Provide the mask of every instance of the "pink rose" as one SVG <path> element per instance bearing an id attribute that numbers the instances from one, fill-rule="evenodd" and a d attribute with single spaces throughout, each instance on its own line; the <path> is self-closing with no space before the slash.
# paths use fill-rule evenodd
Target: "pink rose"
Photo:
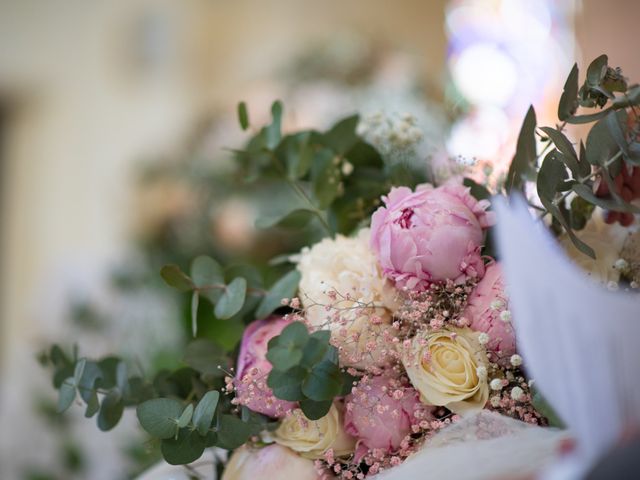
<path id="1" fill-rule="evenodd" d="M 490 339 L 486 346 L 487 350 L 496 354 L 498 360 L 503 359 L 508 360 L 516 351 L 515 333 L 511 321 L 508 300 L 505 290 L 503 275 L 499 263 L 492 263 L 486 266 L 485 274 L 469 297 L 467 306 L 462 315 L 470 321 L 470 328 L 476 331 L 486 333 Z"/>
<path id="2" fill-rule="evenodd" d="M 313 461 L 300 456 L 288 448 L 276 444 L 272 444 L 263 448 L 254 448 L 244 445 L 234 451 L 223 473 L 222 480 L 254 480 L 262 478 L 267 479 L 313 480 L 321 479 L 316 470 Z"/>
<path id="3" fill-rule="evenodd" d="M 277 315 L 273 315 L 265 319 L 254 321 L 245 329 L 242 340 L 236 368 L 235 389 L 238 402 L 256 412 L 269 416 L 278 418 L 282 417 L 290 410 L 296 407 L 296 403 L 277 399 L 266 385 L 268 375 L 272 368 L 271 364 L 267 359 L 268 343 L 270 339 L 280 334 L 291 321 Z"/>
<path id="4" fill-rule="evenodd" d="M 418 392 L 410 386 L 407 380 L 400 380 L 387 375 L 382 375 L 371 377 L 364 377 L 346 398 L 345 431 L 358 439 L 357 457 L 363 446 L 367 449 L 381 449 L 387 452 L 393 452 L 399 449 L 406 436 L 412 434 L 411 425 L 420 423 L 416 416 L 421 416 L 419 411 L 431 419 L 425 406 L 420 403 Z"/>
<path id="5" fill-rule="evenodd" d="M 483 231 L 494 223 L 493 214 L 485 211 L 489 205 L 488 200 L 478 201 L 471 196 L 468 188 L 455 184 L 448 184 L 435 188 L 428 184 L 418 185 L 415 192 L 406 187 L 393 188 L 387 196 L 383 197 L 386 207 L 381 207 L 372 215 L 371 230 L 371 245 L 385 274 L 396 282 L 396 287 L 423 290 L 432 282 L 450 280 L 460 283 L 471 277 L 482 277 L 485 268 L 480 253 L 484 238 Z"/>

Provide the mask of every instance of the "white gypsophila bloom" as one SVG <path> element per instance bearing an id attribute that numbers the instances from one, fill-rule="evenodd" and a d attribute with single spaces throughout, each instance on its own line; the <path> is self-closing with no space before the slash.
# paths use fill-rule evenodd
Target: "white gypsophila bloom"
<path id="1" fill-rule="evenodd" d="M 510 395 L 513 400 L 517 401 L 521 400 L 524 396 L 524 392 L 522 388 L 515 386 L 511 391 Z"/>
<path id="2" fill-rule="evenodd" d="M 485 345 L 489 343 L 490 339 L 489 335 L 487 333 L 483 332 L 478 335 L 478 341 L 481 345 Z"/>
<path id="3" fill-rule="evenodd" d="M 593 249 L 596 256 L 595 260 L 589 257 L 577 249 L 566 234 L 561 235 L 559 239 L 563 247 L 572 261 L 584 270 L 592 278 L 605 285 L 618 282 L 620 277 L 620 270 L 615 268 L 616 263 L 620 256 L 624 243 L 630 232 L 629 228 L 616 224 L 606 224 L 603 219 L 601 209 L 596 209 L 584 229 L 576 232 L 580 239 Z"/>
<path id="4" fill-rule="evenodd" d="M 523 361 L 521 356 L 517 354 L 515 354 L 510 357 L 510 362 L 512 366 L 517 367 L 521 365 Z"/>
<path id="5" fill-rule="evenodd" d="M 340 349 L 341 364 L 365 368 L 371 365 L 380 365 L 386 362 L 386 355 L 382 354 L 388 347 L 383 337 L 384 331 L 389 329 L 392 312 L 396 310 L 396 290 L 383 276 L 374 254 L 369 247 L 370 229 L 361 229 L 355 237 L 338 235 L 334 238 L 326 238 L 310 248 L 306 248 L 294 259 L 301 274 L 299 294 L 308 321 L 316 328 L 332 330 L 332 342 Z"/>
<path id="6" fill-rule="evenodd" d="M 498 391 L 502 390 L 503 386 L 502 380 L 497 378 L 496 378 L 492 380 L 491 379 L 490 386 L 491 390 Z"/>
<path id="7" fill-rule="evenodd" d="M 511 320 L 511 314 L 510 310 L 503 310 L 500 314 L 499 316 L 500 320 L 504 322 L 505 323 L 509 323 Z"/>

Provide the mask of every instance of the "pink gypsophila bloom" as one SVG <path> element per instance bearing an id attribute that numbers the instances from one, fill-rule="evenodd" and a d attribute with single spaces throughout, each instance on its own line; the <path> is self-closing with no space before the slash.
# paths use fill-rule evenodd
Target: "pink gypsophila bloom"
<path id="1" fill-rule="evenodd" d="M 386 276 L 394 280 L 397 287 L 418 290 L 426 289 L 430 283 L 447 280 L 461 283 L 470 278 L 481 278 L 484 273 L 484 266 L 480 253 L 484 237 L 483 230 L 494 224 L 494 214 L 486 211 L 489 201 L 477 201 L 470 195 L 470 189 L 458 184 L 448 184 L 436 188 L 428 184 L 418 185 L 415 192 L 406 187 L 393 188 L 383 199 L 385 206 L 379 208 L 372 216 L 371 229 L 371 245 Z"/>
<path id="2" fill-rule="evenodd" d="M 499 264 L 495 262 L 487 265 L 484 277 L 477 285 L 469 297 L 467 306 L 462 315 L 470 321 L 470 328 L 476 331 L 486 333 L 489 337 L 489 342 L 486 346 L 487 350 L 496 354 L 499 359 L 507 361 L 516 351 L 516 344 L 515 333 L 510 318 L 508 298 L 505 292 L 503 273 Z"/>
<path id="3" fill-rule="evenodd" d="M 238 402 L 256 412 L 269 416 L 278 418 L 282 417 L 290 410 L 296 407 L 296 403 L 277 399 L 266 385 L 268 375 L 272 368 L 271 364 L 267 359 L 268 343 L 270 339 L 280 334 L 291 321 L 277 315 L 273 315 L 268 318 L 252 322 L 244 331 L 238 358 L 236 375 L 234 382 Z"/>
<path id="4" fill-rule="evenodd" d="M 380 449 L 386 452 L 393 452 L 397 450 L 406 436 L 411 434 L 413 424 L 419 423 L 415 415 L 418 410 L 422 410 L 426 408 L 419 400 L 419 393 L 409 385 L 408 381 L 403 381 L 387 375 L 378 375 L 360 382 L 351 394 L 346 397 L 345 431 L 356 438 L 360 446 L 369 449 Z M 357 450 L 362 451 L 362 447 Z"/>

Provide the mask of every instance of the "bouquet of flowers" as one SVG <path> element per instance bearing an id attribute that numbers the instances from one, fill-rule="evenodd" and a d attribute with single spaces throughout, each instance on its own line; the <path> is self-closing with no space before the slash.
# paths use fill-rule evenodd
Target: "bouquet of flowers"
<path id="1" fill-rule="evenodd" d="M 126 362 L 114 357 L 93 361 L 54 347 L 48 357 L 55 368 L 54 384 L 60 389 L 59 408 L 63 412 L 80 396 L 88 418 L 97 415 L 98 427 L 107 431 L 118 423 L 125 407 L 135 406 L 140 425 L 159 445 L 163 457 L 170 464 L 190 464 L 211 447 L 233 451 L 227 463 L 217 462 L 223 479 L 336 477 L 362 479 L 393 468 L 430 443 L 443 430 L 476 412 L 486 410 L 536 426 L 559 423 L 534 387 L 516 347 L 516 337 L 501 267 L 492 250 L 490 231 L 495 222 L 489 199 L 492 193 L 523 192 L 532 210 L 551 220 L 548 226 L 586 256 L 595 257 L 597 252 L 576 233 L 587 225 L 596 205 L 607 210 L 606 221 L 630 225 L 638 208 L 631 203 L 640 193 L 636 184 L 640 163 L 636 106 L 640 101 L 640 86 L 629 87 L 619 69 L 608 68 L 606 55 L 590 64 L 585 82 L 579 89 L 577 66 L 570 73 L 558 109 L 561 126 L 537 128 L 533 107 L 525 118 L 512 166 L 500 185 L 484 185 L 456 176 L 436 185 L 426 166 L 387 160 L 358 134 L 359 117 L 348 117 L 326 131 L 281 132 L 282 104 L 274 102 L 271 123 L 255 132 L 244 149 L 236 152 L 240 175 L 247 181 L 271 181 L 296 194 L 284 212 L 258 221 L 261 227 L 287 229 L 309 242 L 302 250 L 275 258 L 266 272 L 248 265 L 222 265 L 206 255 L 195 258 L 188 272 L 177 265 L 166 265 L 160 273 L 167 284 L 190 295 L 195 339 L 186 349 L 183 367 L 148 378 L 130 373 Z M 212 317 L 244 328 L 239 346 L 226 352 L 213 338 L 198 337 L 197 320 L 200 309 L 207 308 Z M 563 131 L 567 124 L 596 122 L 578 153 Z M 393 133 L 397 142 L 413 131 L 409 118 Z M 238 111 L 241 128 L 249 129 L 248 108 L 241 102 Z M 595 113 L 577 115 L 578 106 L 597 109 Z M 536 134 L 544 145 L 539 155 Z"/>

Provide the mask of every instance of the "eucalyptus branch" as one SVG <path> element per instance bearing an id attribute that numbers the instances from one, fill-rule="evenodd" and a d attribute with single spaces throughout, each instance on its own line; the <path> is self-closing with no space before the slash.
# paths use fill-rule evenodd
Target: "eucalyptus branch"
<path id="1" fill-rule="evenodd" d="M 594 178 L 598 175 L 602 173 L 602 171 L 610 166 L 621 157 L 623 153 L 620 149 L 614 156 L 609 159 L 602 165 L 592 172 L 587 176 L 575 179 L 576 182 L 580 184 L 584 184 L 588 181 Z M 557 205 L 561 203 L 574 191 L 569 190 L 565 192 L 553 203 Z M 543 208 L 538 209 L 545 212 L 539 216 L 538 220 L 542 220 L 545 216 L 551 212 Z"/>
<path id="2" fill-rule="evenodd" d="M 271 151 L 269 151 L 270 158 L 271 158 L 274 165 L 279 171 L 288 184 L 294 191 L 308 206 L 310 211 L 311 211 L 317 216 L 326 232 L 327 232 L 329 236 L 333 237 L 333 232 L 330 226 L 326 220 L 321 210 L 318 209 L 304 190 L 296 181 L 289 178 L 284 168 L 275 154 Z"/>

